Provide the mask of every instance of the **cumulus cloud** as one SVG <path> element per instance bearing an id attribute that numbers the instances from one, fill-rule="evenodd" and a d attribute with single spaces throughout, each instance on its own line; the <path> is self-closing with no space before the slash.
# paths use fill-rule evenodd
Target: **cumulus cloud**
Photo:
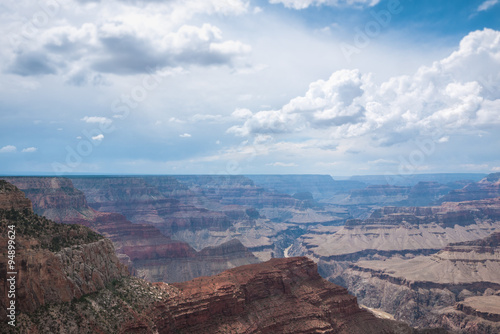
<path id="1" fill-rule="evenodd" d="M 0 149 L 0 153 L 9 153 L 16 152 L 17 148 L 15 146 L 11 145 L 6 145 L 8 146 L 5 146 L 1 148 Z"/>
<path id="2" fill-rule="evenodd" d="M 380 0 L 270 0 L 270 4 L 275 4 L 282 3 L 285 7 L 294 9 L 298 10 L 307 8 L 311 6 L 320 6 L 322 5 L 336 7 L 353 7 L 358 8 L 375 6 Z"/>
<path id="3" fill-rule="evenodd" d="M 292 133 L 299 133 L 307 137 L 329 139 L 337 143 L 353 138 L 360 142 L 361 137 L 372 146 L 384 147 L 406 142 L 422 136 L 431 137 L 441 143 L 448 141 L 450 134 L 471 132 L 480 129 L 484 130 L 500 124 L 498 113 L 500 104 L 500 32 L 486 29 L 473 32 L 463 38 L 458 49 L 447 57 L 428 66 L 420 67 L 414 75 L 393 77 L 381 84 L 375 83 L 370 74 L 363 74 L 358 70 L 343 70 L 335 72 L 326 80 L 319 80 L 310 84 L 308 91 L 302 96 L 294 98 L 278 110 L 264 110 L 252 114 L 245 112 L 243 123 L 229 128 L 227 132 L 244 137 L 254 137 L 260 134 L 268 134 L 279 135 L 283 138 Z"/>
<path id="4" fill-rule="evenodd" d="M 188 133 L 184 133 L 184 134 L 179 135 L 179 137 L 184 138 L 188 138 L 192 137 L 192 135 Z"/>
<path id="5" fill-rule="evenodd" d="M 29 148 L 25 148 L 21 151 L 24 153 L 32 153 L 37 151 L 37 148 L 35 147 L 27 147 Z"/>
<path id="6" fill-rule="evenodd" d="M 81 120 L 86 122 L 87 123 L 96 123 L 100 124 L 105 125 L 112 123 L 112 120 L 105 117 L 90 116 L 86 116 L 81 119 Z"/>
<path id="7" fill-rule="evenodd" d="M 36 76 L 52 74 L 62 75 L 67 83 L 78 86 L 89 84 L 96 85 L 107 84 L 101 74 L 129 75 L 154 72 L 158 69 L 195 66 L 226 66 L 235 67 L 248 65 L 244 58 L 252 51 L 250 46 L 238 40 L 225 40 L 219 27 L 206 23 L 198 26 L 183 23 L 178 25 L 167 23 L 169 16 L 182 16 L 185 9 L 197 5 L 205 7 L 196 1 L 191 1 L 183 7 L 174 6 L 163 10 L 164 16 L 149 10 L 131 10 L 126 7 L 113 18 L 107 17 L 77 26 L 66 24 L 41 29 L 39 38 L 28 43 L 21 43 L 12 50 L 12 58 L 6 68 L 7 72 L 23 76 Z M 242 8 L 243 2 L 230 0 L 219 3 L 213 2 L 204 10 L 216 13 L 229 13 L 238 12 L 237 8 Z M 105 8 L 105 3 L 95 5 Z"/>

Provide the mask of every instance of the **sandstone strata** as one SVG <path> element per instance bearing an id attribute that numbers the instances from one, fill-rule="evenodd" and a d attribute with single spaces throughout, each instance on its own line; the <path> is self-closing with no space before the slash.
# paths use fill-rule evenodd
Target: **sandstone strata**
<path id="1" fill-rule="evenodd" d="M 460 324 L 466 317 L 469 328 L 475 323 L 485 327 L 487 323 L 481 320 L 496 322 L 500 320 L 498 316 L 500 312 L 497 296 L 487 295 L 500 289 L 500 233 L 495 233 L 481 240 L 453 244 L 436 254 L 429 256 L 418 256 L 411 259 L 393 258 L 382 261 L 359 261 L 341 274 L 342 280 L 349 290 L 357 296 L 362 304 L 383 310 L 394 315 L 396 319 L 404 320 L 414 325 L 439 325 L 453 329 L 460 328 Z M 490 328 L 498 328 L 490 324 Z"/>
<path id="2" fill-rule="evenodd" d="M 59 223 L 85 225 L 109 238 L 114 244 L 118 257 L 134 274 L 151 281 L 180 282 L 204 275 L 212 275 L 234 266 L 255 263 L 260 261 L 244 247 L 236 242 L 221 246 L 225 253 L 225 259 L 219 255 L 212 255 L 208 250 L 200 253 L 183 241 L 173 240 L 165 235 L 155 227 L 147 224 L 134 224 L 120 214 L 108 212 L 99 212 L 88 206 L 85 196 L 81 191 L 73 187 L 72 181 L 64 178 L 40 177 L 17 177 L 8 179 L 22 189 L 32 201 L 35 212 Z M 155 192 L 148 188 L 140 191 L 138 197 L 142 193 Z M 25 202 L 30 204 L 28 199 L 20 192 Z M 181 187 L 176 180 L 172 187 Z M 137 187 L 144 185 L 141 181 Z"/>
<path id="3" fill-rule="evenodd" d="M 16 310 L 24 312 L 31 312 L 39 307 L 50 303 L 67 302 L 103 288 L 110 282 L 126 274 L 126 269 L 116 257 L 112 243 L 83 226 L 72 226 L 56 224 L 34 214 L 30 210 L 14 211 L 0 209 L 0 244 L 7 245 L 7 235 L 8 226 L 15 226 L 15 271 L 7 266 L 7 251 L 4 247 L 2 256 L 3 260 L 0 264 L 0 301 L 1 307 L 4 311 L 8 302 L 6 285 L 7 272 L 16 272 Z M 24 197 L 23 193 L 12 186 L 7 193 L 3 192 L 12 202 Z M 4 321 L 5 314 L 3 311 L 1 316 Z M 29 204 L 23 201 L 25 207 Z"/>
<path id="4" fill-rule="evenodd" d="M 98 292 L 64 304 L 56 303 L 32 313 L 23 313 L 18 316 L 18 328 L 25 333 L 57 332 L 100 333 L 157 333 L 161 334 L 180 333 L 287 333 L 292 334 L 318 333 L 363 334 L 368 333 L 403 334 L 431 333 L 430 331 L 418 331 L 395 321 L 379 319 L 367 311 L 359 309 L 355 297 L 348 294 L 346 290 L 322 279 L 317 273 L 315 263 L 305 258 L 275 259 L 269 262 L 232 269 L 213 277 L 203 277 L 188 282 L 169 285 L 162 283 L 150 284 L 136 278 L 124 278 L 113 282 Z M 7 333 L 12 331 L 4 324 L 0 324 L 0 329 Z M 445 333 L 440 330 L 433 333 Z"/>
<path id="5" fill-rule="evenodd" d="M 440 202 L 460 202 L 464 201 L 477 200 L 499 197 L 500 195 L 500 173 L 492 173 L 484 178 L 480 181 L 475 183 L 471 183 L 467 185 L 463 188 L 452 191 L 441 199 Z"/>
<path id="6" fill-rule="evenodd" d="M 32 207 L 31 202 L 27 199 L 23 193 L 19 191 L 15 186 L 5 181 L 0 180 L 0 210 L 7 210 L 11 209 L 18 210 L 22 210 L 27 209 L 31 211 Z"/>

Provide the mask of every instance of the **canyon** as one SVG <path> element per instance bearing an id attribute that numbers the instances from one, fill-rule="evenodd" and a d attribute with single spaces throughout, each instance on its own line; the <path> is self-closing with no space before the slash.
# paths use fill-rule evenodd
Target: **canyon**
<path id="1" fill-rule="evenodd" d="M 135 224 L 128 220 L 122 215 L 117 213 L 96 211 L 88 205 L 84 193 L 74 187 L 71 180 L 64 178 L 40 177 L 3 178 L 20 188 L 33 203 L 33 212 L 60 223 L 85 225 L 109 238 L 113 242 L 119 259 L 125 264 L 138 276 L 151 281 L 179 282 L 205 275 L 212 275 L 234 266 L 255 263 L 260 261 L 236 239 L 231 239 L 220 245 L 198 251 L 183 241 L 173 240 L 151 225 L 141 223 Z"/>
<path id="2" fill-rule="evenodd" d="M 184 282 L 198 277 L 202 288 L 216 275 L 228 269 L 269 261 L 278 258 L 294 259 L 305 256 L 310 259 L 321 276 L 334 284 L 341 285 L 358 298 L 360 304 L 380 316 L 393 317 L 412 326 L 446 328 L 457 333 L 493 333 L 497 331 L 498 263 L 497 246 L 480 246 L 466 243 L 491 243 L 500 228 L 500 204 L 499 177 L 498 173 L 485 176 L 470 174 L 459 176 L 451 174 L 407 178 L 394 184 L 380 183 L 376 176 L 337 181 L 326 175 L 247 175 L 91 176 L 52 177 L 14 177 L 2 178 L 18 186 L 33 203 L 34 212 L 59 223 L 84 225 L 112 240 L 118 260 L 129 267 L 129 273 L 150 282 L 173 283 L 166 285 L 156 283 L 147 287 L 132 277 L 126 279 L 159 296 Z M 250 328 L 224 322 L 224 326 L 237 332 Z M 22 208 L 24 199 L 20 197 L 5 206 L 18 203 Z M 206 291 L 190 289 L 198 296 Z M 219 324 L 214 324 L 213 331 L 220 331 Z M 131 326 L 142 328 L 138 323 Z"/>
<path id="3" fill-rule="evenodd" d="M 12 327 L 3 320 L 0 324 L 1 333 L 68 333 L 72 332 L 87 333 L 294 333 L 445 333 L 440 330 L 416 330 L 402 323 L 380 319 L 358 306 L 356 299 L 343 288 L 321 278 L 314 262 L 304 257 L 276 259 L 263 263 L 241 266 L 210 277 L 202 277 L 182 283 L 153 283 L 131 276 L 116 256 L 111 242 L 83 225 L 56 223 L 33 213 L 30 204 L 16 187 L 0 180 L 0 231 L 5 232 L 12 224 L 16 227 L 17 261 L 19 288 L 16 292 L 16 327 Z M 7 267 L 2 262 L 0 287 L 4 290 Z M 5 310 L 8 301 L 6 290 L 0 292 L 0 303 Z M 2 320 L 6 317 L 2 311 Z"/>

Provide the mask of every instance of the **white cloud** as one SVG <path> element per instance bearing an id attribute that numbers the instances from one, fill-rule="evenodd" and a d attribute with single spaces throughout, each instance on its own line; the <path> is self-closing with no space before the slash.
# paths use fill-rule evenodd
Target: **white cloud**
<path id="1" fill-rule="evenodd" d="M 311 6 L 320 6 L 322 5 L 336 7 L 342 7 L 346 6 L 359 8 L 364 7 L 371 7 L 376 5 L 380 0 L 270 0 L 269 2 L 272 4 L 282 3 L 285 7 L 299 10 L 307 8 Z"/>
<path id="2" fill-rule="evenodd" d="M 465 133 L 480 129 L 484 130 L 500 125 L 498 114 L 500 106 L 500 90 L 489 87 L 500 87 L 500 32 L 486 29 L 473 32 L 463 38 L 458 49 L 449 56 L 428 66 L 420 67 L 414 75 L 393 77 L 380 84 L 375 83 L 370 74 L 363 74 L 358 70 L 342 70 L 335 72 L 326 80 L 321 80 L 311 83 L 305 95 L 294 98 L 278 110 L 265 110 L 253 114 L 245 113 L 246 118 L 243 124 L 230 127 L 227 132 L 239 136 L 256 136 L 260 134 L 274 134 L 286 139 L 289 134 L 300 134 L 309 138 L 328 139 L 335 143 L 341 143 L 351 140 L 356 146 L 366 142 L 373 147 L 383 147 L 414 140 L 416 138 L 432 138 L 436 142 L 443 143 L 449 139 L 450 134 Z M 486 86 L 484 78 L 489 78 Z"/>
<path id="3" fill-rule="evenodd" d="M 498 2 L 499 4 L 499 0 L 485 0 L 477 9 L 477 11 L 485 11 L 496 5 Z"/>
<path id="4" fill-rule="evenodd" d="M 496 172 L 500 172 L 500 167 L 493 167 L 491 170 L 491 171 Z"/>
<path id="5" fill-rule="evenodd" d="M 184 138 L 188 138 L 192 137 L 192 135 L 188 133 L 184 133 L 184 134 L 179 135 L 179 137 Z"/>
<path id="6" fill-rule="evenodd" d="M 92 140 L 97 141 L 102 141 L 104 139 L 104 135 L 103 134 L 99 134 L 99 135 L 94 136 L 93 135 Z"/>
<path id="7" fill-rule="evenodd" d="M 35 147 L 27 147 L 29 148 L 24 148 L 22 151 L 22 152 L 27 153 L 32 153 L 37 151 L 37 148 Z"/>
<path id="8" fill-rule="evenodd" d="M 109 74 L 124 75 L 147 73 L 152 69 L 160 70 L 165 68 L 197 66 L 217 66 L 228 65 L 236 68 L 247 62 L 243 59 L 251 50 L 251 46 L 241 41 L 223 39 L 221 30 L 212 24 L 206 23 L 199 25 L 188 24 L 188 20 L 198 14 L 207 14 L 238 15 L 248 12 L 248 1 L 232 0 L 219 1 L 215 0 L 202 1 L 198 0 L 182 1 L 150 1 L 146 7 L 142 1 L 129 0 L 109 4 L 101 0 L 92 7 L 81 8 L 76 4 L 65 13 L 67 20 L 55 20 L 41 26 L 37 26 L 36 38 L 31 39 L 29 43 L 14 43 L 8 46 L 6 52 L 10 54 L 10 58 L 6 65 L 8 72 L 24 77 L 54 74 L 61 75 L 67 84 L 79 86 L 87 85 L 106 86 L 113 84 L 108 79 Z M 70 16 L 76 16 L 79 20 L 71 20 Z M 80 24 L 83 19 L 86 23 Z"/>
<path id="9" fill-rule="evenodd" d="M 445 143 L 449 141 L 449 136 L 444 136 L 446 137 L 442 137 L 437 141 L 440 143 Z"/>
<path id="10" fill-rule="evenodd" d="M 86 116 L 80 120 L 87 122 L 85 123 L 96 123 L 100 124 L 105 125 L 112 123 L 112 120 L 105 117 L 98 117 L 94 116 L 88 117 L 90 116 Z"/>
<path id="11" fill-rule="evenodd" d="M 233 117 L 236 118 L 241 119 L 245 119 L 249 118 L 254 114 L 249 109 L 243 108 L 239 108 L 235 110 L 234 110 L 232 114 Z"/>
<path id="12" fill-rule="evenodd" d="M 6 145 L 8 146 L 5 146 L 1 148 L 0 149 L 0 153 L 9 153 L 16 152 L 17 148 L 15 146 L 11 145 Z"/>

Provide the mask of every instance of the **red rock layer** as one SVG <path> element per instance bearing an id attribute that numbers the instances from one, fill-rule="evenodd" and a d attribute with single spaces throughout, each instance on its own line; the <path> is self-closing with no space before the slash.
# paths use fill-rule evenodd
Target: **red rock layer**
<path id="1" fill-rule="evenodd" d="M 394 323 L 375 318 L 372 314 L 362 310 L 357 305 L 356 298 L 348 294 L 347 290 L 321 278 L 317 271 L 316 264 L 305 257 L 297 258 L 273 259 L 265 263 L 243 266 L 226 271 L 214 277 L 202 277 L 188 282 L 173 284 L 180 290 L 180 294 L 167 302 L 156 304 L 151 313 L 159 333 L 249 333 L 394 333 Z"/>
<path id="2" fill-rule="evenodd" d="M 217 251 L 218 247 L 214 248 L 216 253 L 221 251 L 225 256 L 208 251 L 197 252 L 187 243 L 171 239 L 163 234 L 158 228 L 145 224 L 135 224 L 128 220 L 121 214 L 97 211 L 88 206 L 84 193 L 73 187 L 72 181 L 64 178 L 42 177 L 15 177 L 8 180 L 17 184 L 33 202 L 35 212 L 59 223 L 84 225 L 109 238 L 114 244 L 118 256 L 123 263 L 129 266 L 131 272 L 151 281 L 177 282 L 184 281 L 203 275 L 215 274 L 237 265 L 257 263 L 258 259 L 239 242 L 228 245 L 220 245 L 221 249 Z M 112 199 L 120 195 L 120 191 L 124 191 L 125 196 L 135 196 L 139 198 L 151 196 L 161 196 L 155 189 L 147 185 L 141 180 L 123 178 L 91 178 L 98 188 L 99 182 L 95 180 L 111 183 L 115 182 L 120 185 L 124 179 L 131 189 L 116 188 L 111 185 Z M 197 209 L 186 217 L 176 219 L 177 223 L 182 222 L 193 221 L 198 212 L 209 210 Z M 184 187 L 166 177 L 161 179 L 167 184 L 172 184 L 171 189 Z M 31 204 L 20 191 L 19 193 L 24 200 L 24 205 Z M 172 216 L 180 213 L 173 211 Z"/>

